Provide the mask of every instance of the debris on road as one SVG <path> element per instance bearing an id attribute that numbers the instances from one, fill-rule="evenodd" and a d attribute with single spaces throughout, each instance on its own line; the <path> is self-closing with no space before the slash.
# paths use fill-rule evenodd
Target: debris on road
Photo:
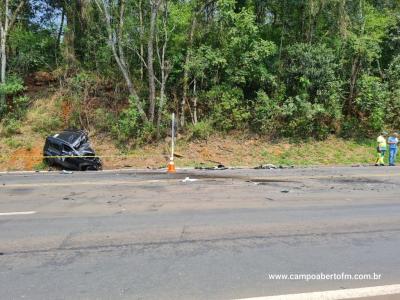
<path id="1" fill-rule="evenodd" d="M 292 165 L 288 166 L 280 165 L 279 164 L 279 169 L 292 169 L 295 167 Z"/>
<path id="2" fill-rule="evenodd" d="M 195 169 L 204 170 L 226 170 L 229 168 L 227 167 L 226 167 L 222 164 L 218 164 L 217 166 L 211 167 L 195 167 Z"/>
<path id="3" fill-rule="evenodd" d="M 281 165 L 277 166 L 273 164 L 262 164 L 258 166 L 253 169 L 285 169 L 294 168 L 294 166 L 293 165 L 287 166 Z"/>
<path id="4" fill-rule="evenodd" d="M 212 169 L 214 170 L 224 170 L 229 169 L 222 164 L 219 164 Z"/>
<path id="5" fill-rule="evenodd" d="M 189 177 L 187 177 L 180 182 L 184 182 L 182 183 L 190 182 L 194 182 L 199 180 L 197 179 L 193 179 Z"/>
<path id="6" fill-rule="evenodd" d="M 72 171 L 62 170 L 63 171 L 59 173 L 61 174 L 73 174 L 73 172 Z"/>
<path id="7" fill-rule="evenodd" d="M 277 169 L 277 168 L 275 165 L 271 164 L 262 164 L 259 166 L 255 167 L 255 169 Z"/>

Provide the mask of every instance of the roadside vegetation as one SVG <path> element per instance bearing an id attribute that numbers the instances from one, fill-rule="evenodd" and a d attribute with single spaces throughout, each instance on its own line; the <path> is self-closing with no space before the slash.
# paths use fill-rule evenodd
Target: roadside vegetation
<path id="1" fill-rule="evenodd" d="M 164 165 L 167 156 L 171 112 L 178 117 L 178 163 L 185 166 L 212 165 L 217 163 L 254 166 L 267 163 L 287 165 L 361 164 L 374 162 L 375 136 L 382 130 L 400 130 L 400 3 L 395 0 L 376 1 L 314 0 L 285 1 L 233 0 L 139 0 L 135 1 L 75 0 L 0 0 L 0 24 L 4 33 L 1 38 L 0 109 L 0 165 L 2 169 L 44 169 L 40 156 L 45 136 L 65 128 L 79 128 L 88 131 L 98 154 L 110 156 L 104 160 L 106 167 L 158 167 Z M 31 157 L 29 163 L 21 161 L 18 156 Z M 130 155 L 124 158 L 115 158 L 119 154 Z"/>
<path id="2" fill-rule="evenodd" d="M 361 165 L 373 163 L 375 158 L 375 144 L 374 139 L 365 138 L 359 139 L 348 139 L 337 137 L 332 135 L 323 140 L 293 140 L 286 138 L 272 140 L 249 131 L 232 131 L 228 134 L 216 132 L 210 124 L 205 122 L 199 122 L 197 126 L 188 126 L 183 133 L 178 135 L 176 149 L 178 157 L 175 158 L 177 167 L 211 167 L 221 164 L 228 166 L 239 166 L 256 167 L 263 164 L 272 164 L 278 167 L 332 165 Z M 29 108 L 24 117 L 18 124 L 18 133 L 7 134 L 2 131 L 0 139 L 1 156 L 0 161 L 0 170 L 48 170 L 48 166 L 43 163 L 41 158 L 44 138 L 50 133 L 69 126 L 71 110 L 68 106 L 63 106 L 60 102 L 61 96 L 58 90 L 45 93 L 41 90 L 40 98 L 36 98 L 32 95 L 35 104 Z M 100 128 L 94 127 L 90 131 L 91 142 L 99 155 L 105 156 L 103 160 L 105 169 L 116 168 L 157 168 L 164 167 L 169 157 L 170 137 L 166 137 L 154 142 L 141 144 L 141 146 L 125 146 L 118 143 L 113 136 Z"/>

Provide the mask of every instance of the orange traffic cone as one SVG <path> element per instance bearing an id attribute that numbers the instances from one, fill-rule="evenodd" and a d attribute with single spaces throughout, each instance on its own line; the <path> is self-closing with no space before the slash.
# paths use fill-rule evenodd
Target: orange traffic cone
<path id="1" fill-rule="evenodd" d="M 175 165 L 174 164 L 174 160 L 173 162 L 172 158 L 168 164 L 167 169 L 167 173 L 176 173 Z"/>

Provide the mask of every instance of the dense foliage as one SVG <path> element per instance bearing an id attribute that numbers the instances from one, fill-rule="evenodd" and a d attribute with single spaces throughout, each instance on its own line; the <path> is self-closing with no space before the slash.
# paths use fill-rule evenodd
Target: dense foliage
<path id="1" fill-rule="evenodd" d="M 3 105 L 3 117 L 20 106 L 11 104 L 21 98 L 18 77 L 27 78 L 37 71 L 48 71 L 65 91 L 65 99 L 76 109 L 70 123 L 77 126 L 90 127 L 112 134 L 120 143 L 136 137 L 146 141 L 162 136 L 169 123 L 169 113 L 176 112 L 181 128 L 186 129 L 195 137 L 206 137 L 209 131 L 250 130 L 268 137 L 324 138 L 331 134 L 339 134 L 344 136 L 367 135 L 385 128 L 392 129 L 400 127 L 400 1 L 396 0 L 121 0 L 1 0 L 0 15 L 3 28 L 8 15 L 16 18 L 4 42 L 7 72 L 1 82 L 0 97 L 7 98 L 8 107 Z"/>

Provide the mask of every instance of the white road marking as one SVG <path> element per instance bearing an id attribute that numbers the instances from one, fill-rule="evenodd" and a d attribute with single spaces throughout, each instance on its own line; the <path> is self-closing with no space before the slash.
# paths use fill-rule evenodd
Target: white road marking
<path id="1" fill-rule="evenodd" d="M 393 284 L 395 285 L 376 286 L 372 287 L 349 289 L 318 292 L 304 293 L 283 295 L 260 297 L 238 299 L 241 300 L 328 300 L 347 299 L 351 299 L 365 297 L 369 297 L 391 295 L 395 295 L 400 294 L 400 284 Z"/>
<path id="2" fill-rule="evenodd" d="M 29 215 L 34 214 L 37 212 L 35 211 L 26 211 L 22 212 L 12 212 L 0 213 L 0 216 L 7 216 L 22 215 Z"/>

